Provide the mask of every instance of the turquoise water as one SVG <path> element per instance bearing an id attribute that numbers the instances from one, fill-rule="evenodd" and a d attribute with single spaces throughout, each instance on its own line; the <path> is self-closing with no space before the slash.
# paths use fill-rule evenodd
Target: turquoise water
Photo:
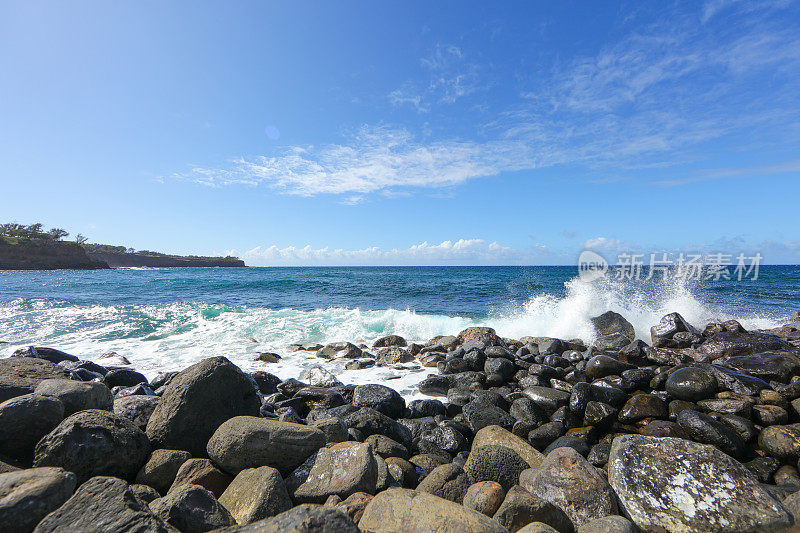
<path id="1" fill-rule="evenodd" d="M 264 368 L 264 364 L 251 362 L 255 353 L 265 351 L 280 352 L 286 359 L 268 369 L 285 378 L 321 361 L 307 354 L 288 354 L 285 345 L 295 342 L 369 341 L 392 332 L 413 340 L 425 340 L 437 334 L 453 334 L 470 325 L 490 325 L 503 336 L 546 335 L 589 340 L 593 334 L 589 318 L 610 309 L 622 313 L 634 324 L 638 335 L 649 342 L 648 329 L 668 312 L 677 311 L 699 327 L 713 319 L 738 318 L 749 328 L 765 328 L 780 324 L 800 306 L 800 266 L 762 266 L 758 280 L 685 282 L 669 281 L 581 281 L 574 267 L 413 267 L 190 269 L 155 269 L 98 271 L 0 272 L 0 342 L 0 356 L 27 344 L 50 345 L 92 360 L 111 350 L 127 357 L 138 368 L 151 373 L 161 369 L 179 369 L 203 357 L 222 354 L 248 368 Z M 357 380 L 395 379 L 391 369 L 363 371 L 352 375 L 334 364 L 333 370 Z M 406 387 L 413 379 L 403 375 L 395 384 Z"/>

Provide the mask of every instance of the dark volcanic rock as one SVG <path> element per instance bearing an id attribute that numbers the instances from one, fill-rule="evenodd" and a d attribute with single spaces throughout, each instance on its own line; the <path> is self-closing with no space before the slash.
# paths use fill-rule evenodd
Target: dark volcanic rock
<path id="1" fill-rule="evenodd" d="M 646 418 L 667 418 L 668 414 L 668 407 L 666 402 L 658 396 L 651 394 L 638 394 L 631 397 L 619 412 L 618 418 L 621 422 L 626 423 L 636 422 Z"/>
<path id="2" fill-rule="evenodd" d="M 521 472 L 531 466 L 517 452 L 504 446 L 492 445 L 473 447 L 463 469 L 468 473 L 473 481 L 494 481 L 500 484 L 506 490 L 517 483 Z"/>
<path id="3" fill-rule="evenodd" d="M 532 494 L 518 484 L 509 489 L 503 502 L 493 517 L 497 521 L 510 531 L 518 531 L 528 524 L 535 523 L 545 524 L 560 532 L 569 532 L 573 530 L 570 520 L 561 509 L 537 496 Z"/>
<path id="4" fill-rule="evenodd" d="M 153 451 L 145 464 L 137 474 L 135 481 L 139 484 L 144 484 L 154 488 L 161 494 L 165 494 L 173 483 L 180 467 L 192 457 L 188 452 L 177 450 L 158 449 Z"/>
<path id="5" fill-rule="evenodd" d="M 382 337 L 376 340 L 373 345 L 374 348 L 395 347 L 407 347 L 407 341 L 402 337 L 398 335 L 387 335 L 389 336 Z"/>
<path id="6" fill-rule="evenodd" d="M 590 379 L 596 379 L 612 375 L 620 375 L 623 371 L 635 368 L 634 366 L 623 362 L 606 355 L 598 355 L 591 358 L 587 363 L 585 371 L 587 375 Z"/>
<path id="7" fill-rule="evenodd" d="M 405 489 L 389 489 L 375 496 L 366 507 L 359 523 L 360 530 L 378 533 L 400 532 L 419 533 L 430 531 L 473 532 L 492 533 L 506 533 L 506 529 L 501 526 L 495 521 L 484 515 L 458 504 L 424 492 Z"/>
<path id="8" fill-rule="evenodd" d="M 248 376 L 224 357 L 214 357 L 199 362 L 182 371 L 171 381 L 147 424 L 147 435 L 157 447 L 187 450 L 195 456 L 205 456 L 207 443 L 210 437 L 223 422 L 235 416 L 259 415 L 260 403 L 256 388 Z"/>
<path id="9" fill-rule="evenodd" d="M 558 448 L 549 453 L 540 468 L 530 471 L 531 475 L 521 474 L 520 484 L 531 493 L 555 505 L 565 512 L 576 528 L 594 519 L 617 513 L 616 495 L 603 477 L 579 454 L 571 448 Z"/>
<path id="10" fill-rule="evenodd" d="M 775 350 L 787 350 L 791 347 L 778 336 L 764 333 L 743 333 L 726 331 L 715 334 L 700 346 L 700 351 L 713 359 L 724 357 L 742 356 Z"/>
<path id="11" fill-rule="evenodd" d="M 763 429 L 759 435 L 758 440 L 759 446 L 768 454 L 779 459 L 790 460 L 797 460 L 800 456 L 800 424 L 793 424 L 782 426 L 772 426 Z"/>
<path id="12" fill-rule="evenodd" d="M 757 377 L 766 381 L 776 380 L 782 382 L 787 382 L 792 375 L 796 374 L 800 368 L 800 361 L 797 356 L 786 352 L 764 352 L 755 354 L 723 358 L 717 360 L 716 363 L 723 366 L 748 375 Z"/>
<path id="13" fill-rule="evenodd" d="M 697 333 L 697 330 L 685 321 L 681 315 L 677 313 L 671 313 L 662 317 L 658 325 L 651 327 L 651 338 L 653 346 L 657 348 L 662 347 L 669 347 L 673 346 L 672 338 L 676 333 L 685 332 Z"/>
<path id="14" fill-rule="evenodd" d="M 0 403 L 11 398 L 22 395 L 32 393 L 38 384 L 45 379 L 68 379 L 68 371 L 61 367 L 46 360 L 27 357 L 11 357 L 0 360 Z"/>
<path id="15" fill-rule="evenodd" d="M 466 423 L 474 433 L 488 426 L 496 425 L 509 430 L 514 426 L 515 419 L 502 409 L 498 407 L 478 401 L 473 401 L 463 407 L 463 415 Z"/>
<path id="16" fill-rule="evenodd" d="M 328 497 L 334 495 L 344 498 L 356 492 L 374 493 L 378 479 L 378 466 L 369 444 L 356 444 L 343 448 L 321 449 L 311 461 L 307 472 L 295 473 L 299 479 L 293 480 L 290 486 L 300 483 L 292 492 L 294 501 L 304 503 L 324 503 Z"/>
<path id="17" fill-rule="evenodd" d="M 55 428 L 64 419 L 64 406 L 58 399 L 32 394 L 26 394 L 8 400 L 0 404 L 0 455 L 23 461 L 28 461 L 33 458 L 34 447 L 41 438 Z"/>
<path id="18" fill-rule="evenodd" d="M 714 447 L 674 438 L 661 439 L 635 435 L 624 435 L 614 439 L 608 466 L 608 479 L 618 497 L 625 515 L 629 517 L 644 531 L 775 531 L 792 524 L 792 517 L 781 504 L 762 488 L 749 470 Z"/>
<path id="19" fill-rule="evenodd" d="M 744 442 L 734 431 L 724 424 L 715 420 L 709 416 L 693 410 L 687 409 L 678 414 L 677 423 L 692 439 L 700 443 L 713 444 L 729 455 L 739 458 L 744 454 Z"/>
<path id="20" fill-rule="evenodd" d="M 36 394 L 57 398 L 63 403 L 66 417 L 79 411 L 90 409 L 113 410 L 113 397 L 108 387 L 102 383 L 92 382 L 84 382 L 62 379 L 48 379 L 39 383 L 35 390 Z"/>
<path id="21" fill-rule="evenodd" d="M 380 434 L 390 438 L 408 447 L 412 439 L 410 430 L 393 419 L 371 408 L 364 407 L 343 417 L 343 420 L 349 428 L 359 431 L 364 438 L 376 434 Z"/>
<path id="22" fill-rule="evenodd" d="M 612 311 L 608 311 L 598 316 L 590 319 L 597 332 L 601 335 L 609 335 L 617 333 L 624 335 L 630 339 L 634 339 L 636 335 L 633 325 L 621 315 Z"/>
<path id="23" fill-rule="evenodd" d="M 711 397 L 717 392 L 718 388 L 717 381 L 714 375 L 701 368 L 687 367 L 678 370 L 672 373 L 667 380 L 665 385 L 666 391 L 675 398 L 693 402 Z"/>
<path id="24" fill-rule="evenodd" d="M 228 510 L 217 501 L 212 493 L 199 485 L 186 484 L 177 488 L 162 498 L 152 501 L 149 506 L 152 511 L 163 520 L 183 532 L 190 533 L 200 533 L 237 524 Z"/>
<path id="25" fill-rule="evenodd" d="M 81 485 L 72 497 L 63 505 L 46 516 L 38 525 L 34 531 L 38 533 L 65 533 L 70 531 L 120 533 L 135 531 L 159 533 L 171 533 L 175 531 L 153 513 L 143 501 L 137 498 L 126 482 L 113 477 L 94 477 Z"/>
<path id="26" fill-rule="evenodd" d="M 104 377 L 104 382 L 110 389 L 117 386 L 124 387 L 130 387 L 142 383 L 147 383 L 146 377 L 142 374 L 131 369 L 121 368 L 109 370 Z"/>
<path id="27" fill-rule="evenodd" d="M 359 407 L 368 407 L 376 410 L 390 417 L 395 418 L 401 417 L 406 406 L 403 398 L 395 390 L 385 386 L 376 384 L 362 385 L 356 386 L 353 395 L 353 404 Z"/>
<path id="28" fill-rule="evenodd" d="M 145 434 L 131 422 L 107 411 L 97 410 L 86 410 L 77 413 L 65 419 L 52 431 L 41 439 L 35 449 L 34 466 L 59 466 L 76 474 L 79 484 L 96 475 L 110 475 L 131 480 L 145 463 L 150 453 L 150 444 Z"/>
<path id="29" fill-rule="evenodd" d="M 113 403 L 113 409 L 114 413 L 131 421 L 143 430 L 145 430 L 148 422 L 159 402 L 160 398 L 157 396 L 148 396 L 134 395 L 115 399 Z"/>
<path id="30" fill-rule="evenodd" d="M 283 479 L 277 470 L 267 466 L 257 468 L 247 469 L 240 472 L 218 500 L 240 524 L 246 524 L 276 515 L 291 508 L 292 504 Z"/>
<path id="31" fill-rule="evenodd" d="M 546 387 L 536 386 L 524 388 L 521 392 L 529 398 L 547 413 L 551 414 L 556 411 L 559 407 L 569 404 L 571 393 Z"/>
<path id="32" fill-rule="evenodd" d="M 270 466 L 277 469 L 284 475 L 289 474 L 309 456 L 325 445 L 325 436 L 320 430 L 309 426 L 254 417 L 238 416 L 227 421 L 218 428 L 208 442 L 207 450 L 210 458 L 225 471 L 236 476 L 242 469 L 264 466 Z"/>
<path id="33" fill-rule="evenodd" d="M 294 533 L 360 533 L 358 528 L 348 516 L 339 509 L 315 504 L 299 505 L 276 516 L 258 521 L 248 525 L 242 525 L 224 530 L 227 533 L 281 533 L 285 532 Z"/>
<path id="34" fill-rule="evenodd" d="M 38 522 L 44 518 L 47 514 L 61 506 L 74 492 L 76 485 L 76 479 L 75 475 L 60 468 L 47 467 L 43 468 L 35 468 L 0 474 L 0 523 L 2 530 L 11 533 L 32 531 Z"/>
<path id="35" fill-rule="evenodd" d="M 185 461 L 178 469 L 171 487 L 168 492 L 180 486 L 187 484 L 192 484 L 201 486 L 213 493 L 216 497 L 220 497 L 233 480 L 233 477 L 218 469 L 209 459 L 196 458 Z"/>

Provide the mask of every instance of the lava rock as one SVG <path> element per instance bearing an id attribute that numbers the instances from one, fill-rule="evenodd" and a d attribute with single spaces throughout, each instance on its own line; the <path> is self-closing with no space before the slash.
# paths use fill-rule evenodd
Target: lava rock
<path id="1" fill-rule="evenodd" d="M 356 492 L 365 492 L 371 494 L 375 492 L 378 474 L 377 464 L 371 448 L 368 444 L 356 444 L 346 448 L 336 449 L 321 449 L 317 454 L 305 479 L 293 492 L 294 501 L 304 503 L 313 503 L 324 502 L 329 496 L 334 495 L 344 498 Z"/>
<path id="2" fill-rule="evenodd" d="M 515 485 L 509 489 L 503 502 L 493 517 L 497 521 L 511 532 L 515 532 L 533 522 L 543 523 L 550 526 L 557 531 L 564 533 L 573 531 L 569 519 L 561 509 L 537 496 L 532 494 L 519 485 Z"/>
<path id="3" fill-rule="evenodd" d="M 235 416 L 258 416 L 260 407 L 258 392 L 250 377 L 224 357 L 214 357 L 199 362 L 182 371 L 171 381 L 147 423 L 147 435 L 156 447 L 187 450 L 194 456 L 205 456 L 208 440 L 222 423 Z"/>
<path id="4" fill-rule="evenodd" d="M 163 520 L 183 532 L 190 533 L 202 533 L 227 526 L 236 525 L 235 521 L 226 508 L 219 503 L 209 491 L 199 485 L 185 484 L 168 493 L 165 497 L 152 501 L 149 506 L 152 511 Z"/>
<path id="5" fill-rule="evenodd" d="M 98 409 L 110 411 L 113 409 L 113 397 L 108 387 L 102 383 L 92 382 L 84 382 L 62 379 L 48 379 L 40 382 L 34 392 L 39 395 L 57 398 L 64 404 L 65 417 L 80 411 L 90 409 Z"/>
<path id="6" fill-rule="evenodd" d="M 58 399 L 34 394 L 27 394 L 12 398 L 0 404 L 0 455 L 27 462 L 33 457 L 35 444 L 45 435 L 54 429 L 64 418 L 64 406 Z"/>
<path id="7" fill-rule="evenodd" d="M 677 370 L 669 375 L 665 385 L 666 391 L 675 398 L 686 401 L 694 402 L 712 397 L 718 390 L 718 384 L 715 376 L 701 368 L 691 367 L 685 367 Z"/>
<path id="8" fill-rule="evenodd" d="M 674 438 L 656 438 L 637 435 L 623 435 L 614 439 L 608 466 L 608 478 L 626 515 L 644 531 L 672 530 L 693 531 L 777 531 L 792 524 L 792 515 L 761 486 L 749 470 L 714 447 Z"/>
<path id="9" fill-rule="evenodd" d="M 45 360 L 28 357 L 8 357 L 0 360 L 0 403 L 14 397 L 32 393 L 40 382 L 47 379 L 68 379 L 69 371 L 57 365 Z"/>
<path id="10" fill-rule="evenodd" d="M 520 473 L 531 466 L 518 454 L 512 449 L 496 445 L 481 445 L 473 448 L 463 468 L 473 481 L 494 481 L 500 484 L 506 490 L 518 483 Z"/>
<path id="11" fill-rule="evenodd" d="M 376 384 L 368 384 L 355 387 L 352 404 L 361 407 L 366 407 L 371 408 L 387 416 L 394 418 L 401 417 L 406 406 L 403 398 L 395 390 L 385 386 Z"/>
<path id="12" fill-rule="evenodd" d="M 158 449 L 153 451 L 145 464 L 138 472 L 135 479 L 136 483 L 147 485 L 153 488 L 162 495 L 166 493 L 175 480 L 177 472 L 183 464 L 191 458 L 188 452 L 177 450 Z"/>
<path id="13" fill-rule="evenodd" d="M 51 467 L 35 468 L 0 474 L 0 521 L 3 531 L 11 532 L 29 532 L 33 530 L 37 523 L 49 513 L 58 508 L 71 497 L 76 487 L 76 479 L 75 475 L 60 468 Z"/>
<path id="14" fill-rule="evenodd" d="M 453 463 L 449 463 L 434 468 L 417 487 L 418 491 L 426 492 L 453 502 L 462 503 L 467 490 L 471 486 L 471 481 L 470 477 L 461 466 Z"/>
<path id="15" fill-rule="evenodd" d="M 681 428 L 694 440 L 701 443 L 712 444 L 716 446 L 724 452 L 734 457 L 742 457 L 744 450 L 744 443 L 740 437 L 734 431 L 724 424 L 715 420 L 709 416 L 697 411 L 687 409 L 681 412 L 678 416 L 676 421 Z"/>
<path id="16" fill-rule="evenodd" d="M 113 401 L 113 410 L 115 414 L 131 421 L 143 430 L 145 430 L 148 422 L 160 401 L 160 397 L 156 396 L 147 396 L 136 395 L 117 398 Z"/>
<path id="17" fill-rule="evenodd" d="M 222 495 L 234 478 L 219 469 L 208 459 L 198 458 L 187 460 L 179 467 L 172 484 L 167 493 L 183 485 L 190 484 L 202 486 L 211 492 L 218 498 Z"/>
<path id="18" fill-rule="evenodd" d="M 96 475 L 110 475 L 125 479 L 132 479 L 145 463 L 150 453 L 150 444 L 145 434 L 131 422 L 107 411 L 97 410 L 86 410 L 77 413 L 65 419 L 52 431 L 41 439 L 35 449 L 34 466 L 59 466 L 76 474 L 79 484 Z"/>

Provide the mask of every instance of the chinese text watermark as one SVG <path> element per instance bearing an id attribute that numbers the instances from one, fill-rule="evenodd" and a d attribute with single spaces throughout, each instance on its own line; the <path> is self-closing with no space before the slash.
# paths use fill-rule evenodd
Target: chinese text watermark
<path id="1" fill-rule="evenodd" d="M 589 281 L 603 277 L 609 277 L 619 280 L 662 280 L 679 278 L 688 280 L 709 281 L 734 280 L 738 281 L 747 280 L 754 281 L 758 279 L 760 266 L 764 258 L 759 252 L 753 255 L 717 253 L 706 254 L 680 253 L 675 254 L 664 252 L 647 254 L 629 253 L 620 253 L 615 264 L 611 265 L 600 255 L 590 250 L 586 250 L 581 253 L 578 262 L 579 274 L 582 279 Z"/>

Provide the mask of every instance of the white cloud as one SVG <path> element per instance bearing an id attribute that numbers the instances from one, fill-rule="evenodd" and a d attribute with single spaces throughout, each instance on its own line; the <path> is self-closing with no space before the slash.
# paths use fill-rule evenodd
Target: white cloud
<path id="1" fill-rule="evenodd" d="M 226 255 L 239 255 L 248 265 L 257 266 L 332 265 L 482 265 L 529 264 L 535 256 L 532 252 L 518 250 L 495 242 L 489 243 L 482 239 L 460 239 L 456 241 L 447 240 L 437 244 L 424 242 L 402 249 L 384 250 L 376 246 L 353 250 L 322 248 L 313 249 L 310 245 L 300 248 L 293 246 L 282 248 L 275 246 L 257 247 L 243 253 L 232 250 L 226 251 Z"/>
<path id="2" fill-rule="evenodd" d="M 482 135 L 473 139 L 439 138 L 400 126 L 365 124 L 341 142 L 317 146 L 288 146 L 264 156 L 238 158 L 216 168 L 198 167 L 176 176 L 211 186 L 237 184 L 272 187 L 287 194 L 310 196 L 322 194 L 347 195 L 343 203 L 353 203 L 372 193 L 397 195 L 418 188 L 446 188 L 505 172 L 565 165 L 615 169 L 615 180 L 641 179 L 635 170 L 667 167 L 705 158 L 704 142 L 729 136 L 729 147 L 785 146 L 800 139 L 800 86 L 800 41 L 792 24 L 747 12 L 743 3 L 725 4 L 711 2 L 702 12 L 665 18 L 668 22 L 653 24 L 591 54 L 531 74 L 518 102 L 495 109 L 494 121 L 478 125 Z M 430 74 L 428 81 L 409 81 L 388 96 L 391 102 L 429 112 L 433 103 L 453 103 L 476 90 L 478 68 L 466 61 L 467 53 L 454 46 L 438 46 L 421 62 Z M 713 30 L 702 23 L 721 11 L 739 13 L 737 31 Z M 697 179 L 662 180 L 658 185 L 680 185 Z M 764 90 L 764 78 L 769 77 L 769 90 Z"/>

